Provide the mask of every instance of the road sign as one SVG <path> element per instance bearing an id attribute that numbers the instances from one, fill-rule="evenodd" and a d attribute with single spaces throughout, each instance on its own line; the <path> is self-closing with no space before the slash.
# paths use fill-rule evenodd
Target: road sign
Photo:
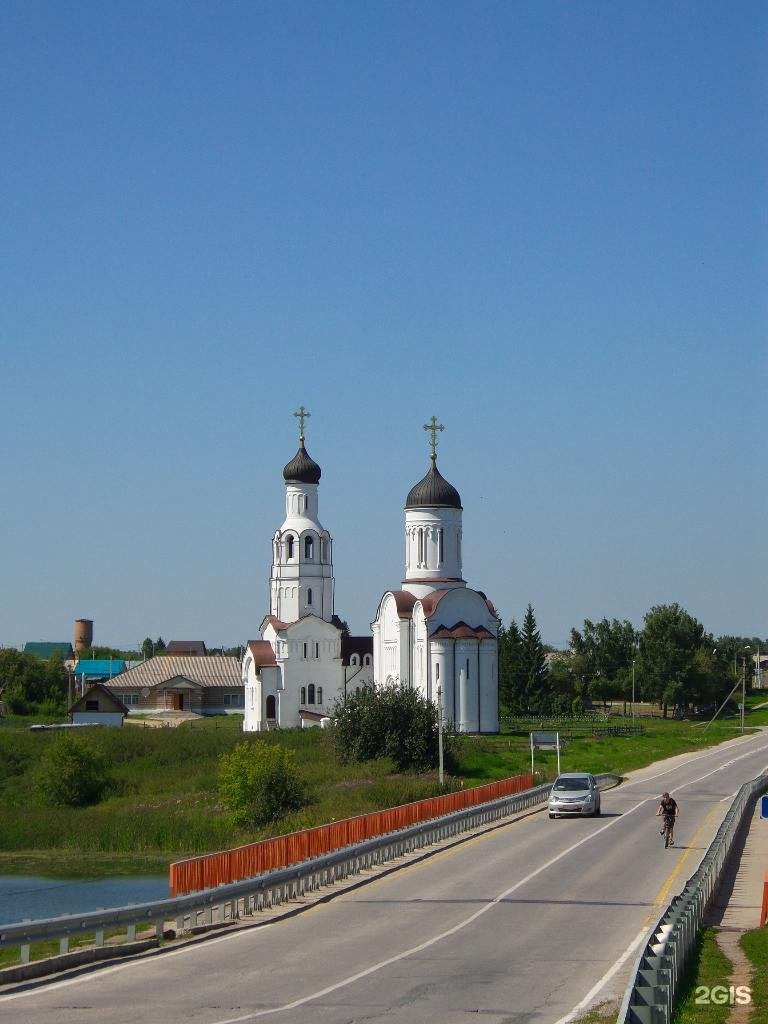
<path id="1" fill-rule="evenodd" d="M 530 732 L 531 759 L 531 772 L 534 773 L 534 750 L 539 748 L 554 749 L 557 751 L 557 773 L 560 774 L 560 752 L 561 748 L 559 732 Z"/>
<path id="2" fill-rule="evenodd" d="M 768 819 L 768 795 L 761 796 L 761 818 Z"/>

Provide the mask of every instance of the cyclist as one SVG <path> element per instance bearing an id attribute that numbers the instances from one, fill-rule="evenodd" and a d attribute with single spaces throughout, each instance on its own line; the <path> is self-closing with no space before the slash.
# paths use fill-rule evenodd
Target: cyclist
<path id="1" fill-rule="evenodd" d="M 674 845 L 673 835 L 675 819 L 679 812 L 679 807 L 674 799 L 668 792 L 664 792 L 661 798 L 660 804 L 657 812 L 657 816 L 663 816 L 663 827 L 660 831 L 660 835 L 664 835 L 665 830 L 668 830 L 668 845 Z"/>

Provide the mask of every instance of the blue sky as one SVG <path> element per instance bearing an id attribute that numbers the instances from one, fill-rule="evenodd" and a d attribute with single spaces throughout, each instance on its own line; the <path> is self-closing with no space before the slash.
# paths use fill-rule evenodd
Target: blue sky
<path id="1" fill-rule="evenodd" d="M 585 618 L 626 617 L 639 627 L 650 606 L 678 600 L 712 632 L 766 635 L 766 477 L 768 277 L 768 7 L 763 3 L 349 2 L 60 4 L 10 1 L 0 9 L 0 338 L 2 365 L 0 645 L 70 638 L 75 617 L 94 618 L 96 643 L 135 646 L 147 635 L 230 645 L 254 639 L 267 608 L 271 536 L 284 517 L 282 468 L 298 447 L 294 409 L 310 408 L 306 447 L 322 467 L 320 517 L 333 536 L 337 611 L 357 631 L 367 630 L 381 594 L 403 578 L 403 500 L 429 464 L 425 423 L 433 413 L 443 423 L 438 465 L 464 499 L 464 578 L 493 598 L 506 624 L 532 602 L 544 640 L 562 647 Z"/>

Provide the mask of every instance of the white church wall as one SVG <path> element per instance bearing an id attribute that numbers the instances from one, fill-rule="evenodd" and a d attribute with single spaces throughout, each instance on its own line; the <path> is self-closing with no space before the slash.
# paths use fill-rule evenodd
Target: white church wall
<path id="1" fill-rule="evenodd" d="M 432 587 L 453 586 L 462 579 L 461 550 L 461 510 L 452 508 L 418 508 L 406 508 L 405 519 L 406 574 L 406 588 L 418 596 L 424 596 Z M 417 580 L 431 582 L 431 586 L 414 589 L 408 581 Z M 452 583 L 443 583 L 442 578 L 451 579 Z"/>
<path id="2" fill-rule="evenodd" d="M 486 733 L 495 733 L 499 731 L 498 703 L 498 677 L 497 668 L 498 658 L 497 645 L 489 641 L 482 641 L 480 645 L 480 731 Z"/>

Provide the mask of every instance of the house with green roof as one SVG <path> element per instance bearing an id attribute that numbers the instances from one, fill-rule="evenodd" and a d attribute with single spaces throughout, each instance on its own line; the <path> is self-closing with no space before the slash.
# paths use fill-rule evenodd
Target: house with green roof
<path id="1" fill-rule="evenodd" d="M 30 654 L 45 660 L 47 660 L 54 656 L 60 655 L 63 661 L 73 660 L 74 654 L 70 641 L 62 642 L 28 642 L 24 644 L 23 653 Z"/>

